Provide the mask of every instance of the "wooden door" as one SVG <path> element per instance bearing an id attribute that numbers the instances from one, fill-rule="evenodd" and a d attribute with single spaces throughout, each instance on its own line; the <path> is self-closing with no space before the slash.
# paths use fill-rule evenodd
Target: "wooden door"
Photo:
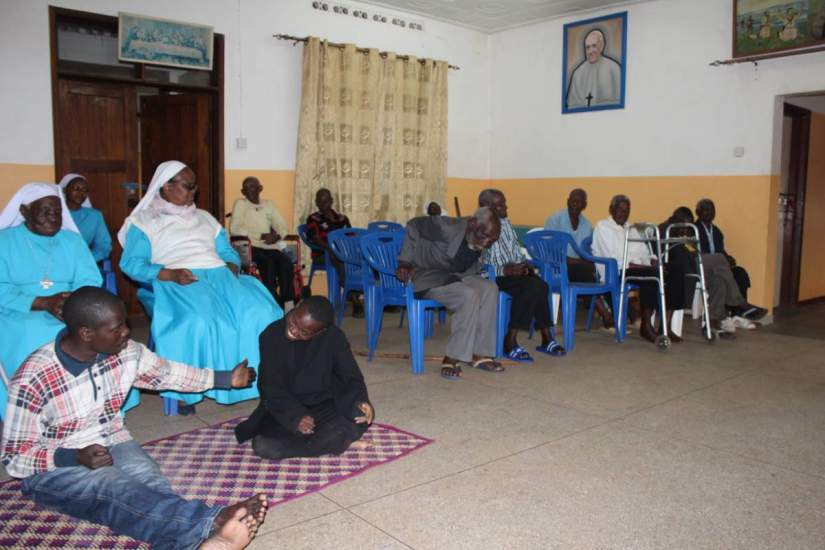
<path id="1" fill-rule="evenodd" d="M 140 120 L 141 138 L 141 163 L 144 182 L 148 184 L 158 165 L 166 160 L 180 160 L 195 171 L 198 187 L 196 202 L 198 207 L 208 211 L 217 217 L 222 215 L 218 210 L 217 194 L 215 190 L 216 179 L 212 169 L 212 132 L 210 115 L 211 97 L 207 94 L 195 94 L 148 95 L 141 98 Z"/>
<path id="2" fill-rule="evenodd" d="M 138 313 L 140 309 L 136 299 L 134 286 L 120 272 L 118 265 L 122 250 L 115 236 L 137 198 L 134 186 L 125 185 L 138 180 L 136 98 L 134 87 L 127 84 L 94 83 L 60 78 L 58 86 L 58 96 L 56 104 L 55 141 L 57 179 L 70 172 L 79 173 L 87 177 L 90 197 L 94 207 L 101 210 L 113 240 L 112 263 L 116 270 L 119 295 L 127 302 L 130 313 Z"/>
<path id="3" fill-rule="evenodd" d="M 805 191 L 807 176 L 809 134 L 811 114 L 809 110 L 785 103 L 784 108 L 784 115 L 791 118 L 790 159 L 788 169 L 788 187 L 785 193 L 780 195 L 779 212 L 780 229 L 782 236 L 782 266 L 780 288 L 780 307 L 791 307 L 798 306 L 802 243 L 804 220 Z"/>

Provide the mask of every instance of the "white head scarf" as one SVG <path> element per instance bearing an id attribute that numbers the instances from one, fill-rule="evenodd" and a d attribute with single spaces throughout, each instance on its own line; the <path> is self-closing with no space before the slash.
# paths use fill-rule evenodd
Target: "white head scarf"
<path id="1" fill-rule="evenodd" d="M 425 216 L 429 216 L 428 209 L 429 205 L 433 203 L 437 204 L 441 209 L 441 216 L 449 216 L 446 210 L 438 201 L 434 200 L 428 200 L 424 202 L 423 209 L 423 213 Z"/>
<path id="2" fill-rule="evenodd" d="M 22 186 L 15 194 L 0 214 L 0 229 L 4 229 L 16 226 L 26 222 L 20 210 L 21 205 L 28 205 L 39 199 L 50 196 L 55 196 L 60 199 L 62 208 L 62 224 L 61 229 L 80 233 L 69 211 L 62 193 L 57 185 L 52 183 L 34 182 L 30 182 Z"/>
<path id="3" fill-rule="evenodd" d="M 155 199 L 164 200 L 159 196 L 162 186 L 173 178 L 187 166 L 181 162 L 173 160 L 161 163 L 157 168 L 154 174 L 148 189 L 138 204 L 131 213 L 125 220 L 117 235 L 119 243 L 124 247 L 126 243 L 126 235 L 134 217 L 141 211 L 150 207 Z M 191 209 L 194 211 L 194 204 Z"/>
<path id="4" fill-rule="evenodd" d="M 62 178 L 58 184 L 59 188 L 63 191 L 65 197 L 65 189 L 69 183 L 77 179 L 87 180 L 84 176 L 76 173 L 69 173 Z M 87 197 L 82 204 L 83 207 L 89 208 L 93 207 L 87 193 Z"/>

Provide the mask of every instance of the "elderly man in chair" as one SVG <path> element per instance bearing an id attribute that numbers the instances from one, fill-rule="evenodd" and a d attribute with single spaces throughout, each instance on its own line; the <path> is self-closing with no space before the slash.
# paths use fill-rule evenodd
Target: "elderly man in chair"
<path id="1" fill-rule="evenodd" d="M 462 372 L 461 363 L 490 372 L 501 372 L 505 368 L 495 360 L 498 288 L 494 282 L 481 277 L 481 254 L 499 239 L 501 228 L 500 219 L 491 208 L 481 207 L 470 218 L 455 218 L 439 216 L 425 216 L 412 219 L 407 223 L 405 238 L 398 261 L 397 278 L 406 283 L 411 280 L 416 297 L 437 300 L 452 312 L 450 335 L 441 371 L 442 376 L 448 379 L 458 379 Z"/>

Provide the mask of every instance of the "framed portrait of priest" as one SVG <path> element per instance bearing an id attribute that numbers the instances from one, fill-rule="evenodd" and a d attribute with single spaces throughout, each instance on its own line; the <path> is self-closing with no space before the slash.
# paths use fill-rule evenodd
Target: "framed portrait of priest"
<path id="1" fill-rule="evenodd" d="M 627 46 L 627 11 L 564 24 L 562 70 L 562 114 L 625 108 Z"/>

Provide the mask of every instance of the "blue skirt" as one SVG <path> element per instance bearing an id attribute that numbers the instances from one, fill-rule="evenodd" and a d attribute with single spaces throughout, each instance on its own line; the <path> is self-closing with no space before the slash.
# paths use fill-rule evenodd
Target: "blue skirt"
<path id="1" fill-rule="evenodd" d="M 270 324 L 283 316 L 283 312 L 266 289 L 257 279 L 243 275 L 236 277 L 225 267 L 209 269 L 191 269 L 199 280 L 187 286 L 158 280 L 153 281 L 150 306 L 151 316 L 151 334 L 155 344 L 155 351 L 161 357 L 195 366 L 220 371 L 231 370 L 245 358 L 257 373 L 259 362 L 259 334 Z M 249 389 L 215 389 L 200 393 L 162 392 L 162 396 L 178 399 L 190 404 L 197 403 L 207 396 L 222 404 L 229 404 L 258 398 L 257 386 L 253 384 Z"/>

